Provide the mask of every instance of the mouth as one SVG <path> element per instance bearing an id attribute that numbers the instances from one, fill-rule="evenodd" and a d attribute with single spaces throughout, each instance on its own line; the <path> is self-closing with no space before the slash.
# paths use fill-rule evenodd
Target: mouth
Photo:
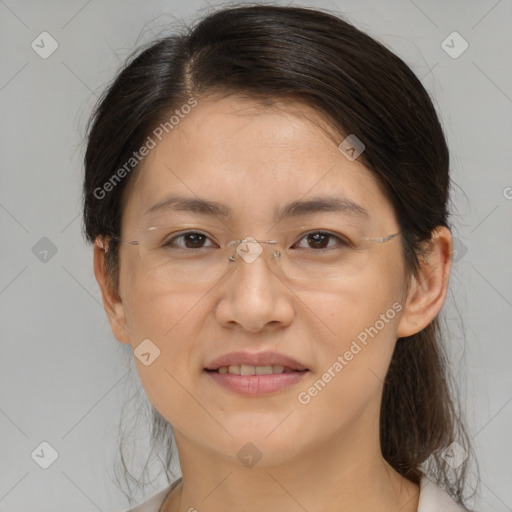
<path id="1" fill-rule="evenodd" d="M 308 370 L 306 366 L 290 356 L 272 351 L 267 351 L 255 353 L 239 351 L 225 354 L 215 359 L 206 365 L 205 370 L 226 374 L 249 375 L 264 375 L 286 373 Z"/>
<path id="2" fill-rule="evenodd" d="M 221 367 L 217 370 L 205 369 L 205 374 L 216 384 L 223 390 L 234 394 L 254 397 L 275 394 L 281 392 L 298 384 L 310 371 L 306 369 L 300 370 L 295 370 L 281 366 L 275 366 L 253 367 L 246 365 L 231 365 L 228 367 Z M 257 371 L 265 373 L 256 373 Z"/>
<path id="3" fill-rule="evenodd" d="M 243 376 L 264 375 L 273 375 L 285 373 L 303 373 L 309 371 L 308 369 L 296 369 L 280 365 L 266 365 L 264 366 L 240 365 L 221 366 L 216 369 L 210 369 L 206 368 L 204 371 L 222 374 L 227 374 Z"/>
<path id="4" fill-rule="evenodd" d="M 299 383 L 311 371 L 293 358 L 273 352 L 249 353 L 238 352 L 225 355 L 211 362 L 204 370 L 205 374 L 223 389 L 239 395 L 252 396 L 258 396 L 278 393 Z"/>

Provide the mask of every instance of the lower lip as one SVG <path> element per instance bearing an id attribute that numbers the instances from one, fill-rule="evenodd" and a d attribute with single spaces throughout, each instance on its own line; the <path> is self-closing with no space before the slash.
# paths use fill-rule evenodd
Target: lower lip
<path id="1" fill-rule="evenodd" d="M 217 383 L 233 392 L 244 395 L 257 396 L 275 393 L 298 383 L 308 371 L 300 371 L 286 372 L 278 374 L 256 375 L 240 375 L 225 373 L 222 374 L 214 371 L 206 371 Z"/>

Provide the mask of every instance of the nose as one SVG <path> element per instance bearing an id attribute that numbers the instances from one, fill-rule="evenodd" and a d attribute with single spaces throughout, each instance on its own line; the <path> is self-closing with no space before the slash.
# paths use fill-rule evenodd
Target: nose
<path id="1" fill-rule="evenodd" d="M 281 328 L 290 325 L 295 315 L 293 300 L 294 295 L 289 285 L 280 274 L 277 267 L 273 261 L 275 257 L 274 252 L 276 248 L 271 244 L 260 244 L 262 251 L 256 258 L 254 254 L 243 257 L 247 247 L 241 247 L 235 256 L 235 260 L 228 264 L 233 267 L 222 281 L 220 291 L 221 296 L 216 308 L 215 313 L 218 322 L 225 327 L 237 328 L 251 332 L 256 332 Z"/>

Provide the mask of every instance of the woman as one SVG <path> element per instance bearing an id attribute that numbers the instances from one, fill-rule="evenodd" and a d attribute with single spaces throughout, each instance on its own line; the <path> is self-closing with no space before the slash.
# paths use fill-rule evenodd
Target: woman
<path id="1" fill-rule="evenodd" d="M 186 34 L 161 39 L 139 53 L 119 75 L 103 96 L 91 121 L 85 162 L 84 219 L 86 237 L 94 246 L 94 268 L 113 333 L 120 342 L 131 346 L 139 378 L 154 409 L 155 426 L 163 424 L 176 441 L 182 477 L 133 511 L 303 510 L 460 511 L 470 445 L 449 389 L 437 316 L 446 297 L 452 258 L 452 239 L 448 222 L 449 152 L 431 99 L 410 69 L 386 48 L 342 19 L 313 9 L 271 6 L 242 6 L 211 13 Z"/>

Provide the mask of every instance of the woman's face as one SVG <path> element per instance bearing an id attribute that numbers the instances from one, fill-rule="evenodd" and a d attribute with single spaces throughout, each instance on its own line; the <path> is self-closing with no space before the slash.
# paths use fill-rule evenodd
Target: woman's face
<path id="1" fill-rule="evenodd" d="M 135 354 L 140 343 L 148 355 L 134 359 L 144 389 L 157 410 L 172 424 L 177 437 L 239 463 L 245 454 L 261 453 L 260 466 L 298 457 L 325 444 L 375 438 L 383 381 L 394 349 L 404 297 L 404 269 L 399 235 L 385 243 L 371 243 L 363 257 L 366 263 L 358 272 L 335 279 L 296 279 L 287 277 L 272 259 L 272 246 L 261 244 L 263 251 L 253 262 L 240 257 L 233 263 L 226 263 L 226 274 L 215 281 L 165 282 L 148 275 L 139 258 L 137 245 L 120 244 L 120 289 L 122 322 L 129 336 L 118 334 L 119 341 L 130 342 Z M 326 230 L 343 235 L 381 238 L 400 230 L 390 202 L 370 172 L 359 161 L 348 159 L 320 126 L 322 120 L 315 111 L 297 103 L 280 103 L 272 108 L 233 96 L 221 99 L 199 97 L 197 106 L 160 140 L 143 160 L 143 167 L 129 187 L 122 223 L 123 240 L 136 240 L 143 228 L 170 224 L 192 226 L 208 236 L 198 246 L 190 245 L 182 238 L 174 242 L 190 250 L 213 250 L 221 234 L 228 232 L 232 241 L 251 236 L 258 240 L 276 239 L 279 233 Z M 254 354 L 270 352 L 297 360 L 308 371 L 294 372 L 283 387 L 264 386 L 275 377 L 228 377 L 205 370 L 217 358 L 235 352 Z M 146 216 L 144 212 L 172 195 L 214 202 L 230 210 L 225 218 L 169 207 Z M 334 197 L 347 199 L 363 208 L 299 209 L 277 221 L 275 215 L 289 204 Z M 290 251 L 319 250 L 304 234 L 289 243 Z M 230 378 L 247 392 L 238 391 L 223 384 Z M 317 265 L 326 264 L 322 257 L 312 255 Z M 336 238 L 325 243 L 336 246 Z"/>

